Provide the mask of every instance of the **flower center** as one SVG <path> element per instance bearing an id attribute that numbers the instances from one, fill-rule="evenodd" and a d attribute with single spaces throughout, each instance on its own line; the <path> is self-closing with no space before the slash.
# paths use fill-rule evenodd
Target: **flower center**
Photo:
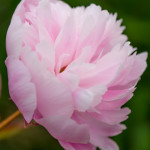
<path id="1" fill-rule="evenodd" d="M 61 73 L 68 67 L 66 66 L 62 68 L 61 68 L 59 73 Z"/>

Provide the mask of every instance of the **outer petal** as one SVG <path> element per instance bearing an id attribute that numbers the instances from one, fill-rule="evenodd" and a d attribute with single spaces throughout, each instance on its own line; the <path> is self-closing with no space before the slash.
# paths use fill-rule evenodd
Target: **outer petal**
<path id="1" fill-rule="evenodd" d="M 60 141 L 58 142 L 63 146 L 65 150 L 96 150 L 96 148 L 94 145 L 87 143 L 89 144 L 78 144 L 68 143 Z"/>
<path id="2" fill-rule="evenodd" d="M 135 88 L 132 88 L 123 90 L 119 90 L 114 88 L 115 89 L 112 88 L 110 89 L 105 93 L 103 97 L 103 101 L 112 101 L 124 98 L 125 97 L 134 92 Z"/>
<path id="3" fill-rule="evenodd" d="M 50 117 L 43 118 L 41 119 L 36 119 L 35 117 L 36 122 L 37 122 L 43 126 L 48 130 L 50 134 L 59 140 L 65 141 L 68 142 L 77 143 L 81 143 L 85 144 L 88 143 L 90 138 L 88 128 L 86 125 L 80 125 L 78 124 L 74 121 L 72 119 L 61 116 L 52 116 Z"/>
<path id="4" fill-rule="evenodd" d="M 31 121 L 33 115 L 36 108 L 37 103 L 36 100 L 37 100 L 36 96 L 36 92 L 34 84 L 31 81 L 31 76 L 29 73 L 29 72 L 22 62 L 15 57 L 11 57 L 11 56 L 7 58 L 6 63 L 8 71 L 9 85 L 10 96 L 17 106 L 22 113 L 26 121 L 29 122 Z"/>
<path id="5" fill-rule="evenodd" d="M 98 113 L 93 113 L 93 117 L 94 117 L 99 120 L 108 124 L 113 125 L 117 124 L 118 122 L 118 124 L 123 121 L 127 119 L 128 117 L 127 115 L 131 112 L 130 109 L 126 108 L 121 108 L 123 109 L 108 110 L 100 110 L 100 111 L 99 115 Z"/>
<path id="6" fill-rule="evenodd" d="M 129 94 L 129 95 L 121 99 L 116 100 L 114 101 L 115 100 L 111 101 L 103 101 L 96 107 L 99 111 L 100 108 L 103 108 L 105 110 L 112 110 L 118 108 L 120 108 L 122 106 L 132 98 L 133 94 Z"/>
<path id="7" fill-rule="evenodd" d="M 114 86 L 116 88 L 121 89 L 125 89 L 130 88 L 136 85 L 141 76 L 145 70 L 147 66 L 146 62 L 147 56 L 148 55 L 145 51 L 145 53 L 142 53 L 137 55 L 133 54 L 133 55 L 128 57 L 125 68 L 123 70 L 121 74 L 121 75 L 112 86 Z"/>
<path id="8" fill-rule="evenodd" d="M 90 133 L 93 132 L 95 132 L 95 134 L 100 135 L 105 137 L 118 135 L 118 134 L 122 132 L 122 130 L 126 129 L 126 127 L 125 126 L 120 124 L 110 125 L 99 120 L 98 121 L 96 117 L 95 119 L 91 113 L 87 113 L 75 112 L 73 116 L 73 119 L 77 121 L 78 123 L 83 124 L 87 124 L 89 127 Z"/>
<path id="9" fill-rule="evenodd" d="M 54 43 L 61 29 L 66 21 L 66 20 L 70 13 L 71 9 L 68 5 L 61 1 L 57 1 L 56 3 L 52 2 L 55 0 L 51 0 L 51 2 L 48 0 L 43 0 L 45 1 L 40 1 L 39 5 L 37 9 L 37 13 L 38 17 L 41 21 L 43 24 L 43 25 L 46 29 L 53 41 Z M 60 11 L 57 10 L 61 10 L 61 14 Z M 48 13 L 48 17 L 47 15 Z"/>
<path id="10" fill-rule="evenodd" d="M 102 149 L 100 150 L 119 150 L 118 145 L 112 140 L 106 137 L 103 137 L 99 135 L 96 133 L 92 133 L 91 136 L 91 143 L 96 146 L 100 148 Z"/>
<path id="11" fill-rule="evenodd" d="M 96 65 L 97 65 L 96 69 L 92 72 L 81 77 L 81 81 L 80 85 L 84 87 L 89 87 L 93 86 L 97 84 L 103 84 L 109 86 L 119 75 L 121 71 L 127 57 L 127 52 L 120 50 L 120 45 L 116 45 L 111 52 L 104 56 L 99 61 Z"/>
<path id="12" fill-rule="evenodd" d="M 64 115 L 70 117 L 72 115 L 73 111 L 73 104 L 71 92 L 63 83 L 56 78 L 54 77 L 47 78 L 43 77 L 39 78 L 39 80 L 43 81 L 39 84 L 40 83 L 36 83 L 36 86 L 38 94 L 38 109 L 43 116 Z"/>
<path id="13" fill-rule="evenodd" d="M 27 48 L 25 48 L 22 54 L 22 56 L 21 58 L 24 63 L 28 68 L 32 76 L 32 80 L 35 85 L 37 93 L 37 106 L 38 110 L 44 117 L 48 116 L 57 115 L 61 115 L 63 114 L 65 116 L 71 117 L 71 116 L 73 112 L 73 107 L 72 94 L 70 89 L 61 81 L 52 74 L 51 73 L 45 66 L 43 66 L 38 57 L 36 53 Z"/>
<path id="14" fill-rule="evenodd" d="M 146 62 L 147 56 L 149 54 L 145 53 L 140 53 L 142 54 L 137 55 L 135 59 L 135 63 L 134 61 L 133 67 L 129 75 L 127 76 L 126 81 L 130 82 L 134 80 L 139 79 L 141 75 L 142 75 L 145 70 L 147 66 Z"/>
<path id="15" fill-rule="evenodd" d="M 23 38 L 24 34 L 24 30 L 23 25 L 21 22 L 20 18 L 16 16 L 14 16 L 12 20 L 11 25 L 9 28 L 7 32 L 6 43 L 7 54 L 8 56 L 12 55 L 19 56 L 20 54 L 21 49 L 22 45 Z"/>

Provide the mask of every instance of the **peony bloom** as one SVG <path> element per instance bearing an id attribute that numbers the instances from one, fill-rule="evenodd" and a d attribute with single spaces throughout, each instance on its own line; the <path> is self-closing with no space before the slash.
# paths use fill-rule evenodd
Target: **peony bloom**
<path id="1" fill-rule="evenodd" d="M 86 8 L 82 7 L 72 8 L 63 2 L 56 0 L 22 0 L 14 13 L 7 35 L 7 56 L 6 65 L 8 70 L 9 86 L 10 95 L 12 99 L 22 113 L 25 119 L 29 123 L 32 119 L 46 128 L 51 135 L 58 140 L 61 145 L 67 150 L 96 150 L 96 146 L 104 150 L 118 150 L 118 145 L 108 137 L 117 135 L 123 131 L 126 127 L 120 123 L 128 118 L 130 111 L 128 108 L 121 108 L 133 95 L 133 92 L 137 83 L 146 67 L 146 63 L 147 53 L 136 54 L 135 49 L 130 46 L 126 36 L 122 34 L 124 27 L 120 26 L 122 20 L 116 21 L 116 15 L 109 14 L 107 10 L 101 10 L 100 7 L 93 4 Z"/>

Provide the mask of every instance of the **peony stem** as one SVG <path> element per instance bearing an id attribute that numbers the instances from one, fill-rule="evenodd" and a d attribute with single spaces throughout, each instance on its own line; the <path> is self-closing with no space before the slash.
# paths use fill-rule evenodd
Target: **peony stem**
<path id="1" fill-rule="evenodd" d="M 20 115 L 21 115 L 21 112 L 19 110 L 17 111 L 3 121 L 1 122 L 0 123 L 0 130 L 7 126 L 8 125 Z"/>

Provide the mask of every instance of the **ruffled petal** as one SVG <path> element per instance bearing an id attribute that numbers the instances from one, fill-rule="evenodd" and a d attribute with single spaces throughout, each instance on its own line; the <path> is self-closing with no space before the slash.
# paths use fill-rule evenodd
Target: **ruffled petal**
<path id="1" fill-rule="evenodd" d="M 81 78 L 81 82 L 80 85 L 84 87 L 88 87 L 93 86 L 99 83 L 99 84 L 103 84 L 109 86 L 119 75 L 121 71 L 127 57 L 127 53 L 126 51 L 122 51 L 121 52 L 119 44 L 117 46 L 113 48 L 113 50 L 106 55 L 101 58 L 97 63 L 96 65 L 97 65 L 96 69 L 89 73 L 90 74 L 86 74 Z"/>
<path id="2" fill-rule="evenodd" d="M 92 114 L 94 118 L 95 118 L 101 121 L 111 125 L 119 124 L 121 122 L 127 119 L 128 117 L 127 115 L 131 112 L 130 109 L 126 108 L 122 108 L 122 109 L 106 110 L 99 110 L 100 113 L 98 114 L 99 113 L 94 113 Z"/>
<path id="3" fill-rule="evenodd" d="M 31 76 L 29 72 L 22 62 L 17 58 L 12 56 L 9 56 L 6 61 L 6 65 L 8 70 L 9 85 L 9 89 L 10 95 L 12 99 L 15 103 L 23 115 L 25 119 L 28 123 L 32 120 L 32 117 L 36 108 L 37 104 L 37 100 L 36 93 L 35 85 L 31 82 Z"/>
<path id="4" fill-rule="evenodd" d="M 93 114 L 89 112 L 88 114 L 88 112 L 84 113 L 79 112 L 75 112 L 73 115 L 73 119 L 77 121 L 78 123 L 83 124 L 87 124 L 89 127 L 90 133 L 93 132 L 94 132 L 98 135 L 101 135 L 102 137 L 105 136 L 103 137 L 114 136 L 119 134 L 123 131 L 122 130 L 126 129 L 126 127 L 124 125 L 120 124 L 111 125 L 103 122 L 92 115 Z"/>
<path id="5" fill-rule="evenodd" d="M 100 148 L 102 150 L 119 150 L 119 148 L 117 144 L 112 140 L 111 139 L 106 137 L 101 137 L 103 136 L 96 134 L 98 133 L 92 133 L 91 136 L 91 143 L 96 146 Z"/>
<path id="6" fill-rule="evenodd" d="M 74 17 L 74 12 L 72 12 L 66 21 L 57 38 L 55 42 L 55 47 L 54 45 L 55 49 L 56 53 L 55 52 L 56 61 L 56 70 L 57 74 L 59 72 L 61 68 L 65 67 L 72 61 L 73 55 L 76 49 L 75 49 L 77 42 L 77 29 Z M 68 55 L 67 59 L 65 59 L 61 60 L 61 65 L 59 66 L 57 66 L 57 63 L 58 65 L 61 57 L 62 56 L 67 54 Z"/>
<path id="7" fill-rule="evenodd" d="M 89 90 L 81 89 L 82 88 L 78 89 L 73 93 L 73 97 L 74 101 L 75 109 L 79 111 L 84 112 L 89 108 L 90 108 L 91 105 L 93 101 L 94 97 L 93 93 Z"/>
<path id="8" fill-rule="evenodd" d="M 33 83 L 34 83 L 36 88 L 37 94 L 37 106 L 38 110 L 45 118 L 45 116 L 60 115 L 58 114 L 70 117 L 72 115 L 73 111 L 73 103 L 71 91 L 64 83 L 57 78 L 44 66 L 42 64 L 40 61 L 38 56 L 35 51 L 31 51 L 31 49 L 27 48 L 25 48 L 22 54 L 22 56 L 21 58 L 24 63 L 28 68 L 31 74 Z"/>
<path id="9" fill-rule="evenodd" d="M 70 13 L 71 9 L 68 5 L 60 1 L 54 0 L 51 0 L 51 4 L 49 1 L 50 0 L 43 0 L 45 1 L 40 1 L 39 5 L 37 9 L 37 15 L 40 20 L 45 28 L 49 34 L 53 42 L 54 44 L 56 39 L 59 34 L 61 29 L 64 25 L 64 24 Z M 61 12 L 60 14 L 58 10 L 61 10 Z M 47 15 L 48 13 L 48 18 L 50 19 L 47 19 Z M 55 2 L 57 1 L 57 3 Z"/>
<path id="10" fill-rule="evenodd" d="M 35 118 L 36 122 L 43 126 L 48 130 L 51 135 L 59 140 L 67 142 L 75 143 L 79 143 L 86 144 L 88 143 L 90 138 L 89 131 L 87 125 L 80 125 L 76 123 L 76 122 L 69 118 L 62 116 L 61 115 L 57 116 L 54 115 L 49 117 L 38 119 Z"/>
<path id="11" fill-rule="evenodd" d="M 6 43 L 7 55 L 10 56 L 12 55 L 17 56 L 19 57 L 22 45 L 23 38 L 24 34 L 24 28 L 22 23 L 19 17 L 18 16 L 14 16 L 11 22 L 12 25 L 9 28 L 7 32 Z"/>
<path id="12" fill-rule="evenodd" d="M 80 144 L 68 143 L 60 141 L 59 142 L 65 150 L 96 150 L 96 147 L 93 145 L 89 143 L 87 144 Z"/>
<path id="13" fill-rule="evenodd" d="M 97 107 L 96 105 L 96 109 L 98 109 L 98 111 L 101 107 L 102 108 L 105 110 L 111 110 L 119 108 L 122 106 L 132 98 L 133 94 L 132 92 L 131 94 L 130 94 L 125 97 L 124 98 L 111 101 L 101 101 L 101 102 Z"/>
<path id="14" fill-rule="evenodd" d="M 73 91 L 78 88 L 79 84 L 79 77 L 74 73 L 68 71 L 64 71 L 56 76 L 62 81 L 62 83 L 63 81 L 66 86 L 67 86 Z"/>

